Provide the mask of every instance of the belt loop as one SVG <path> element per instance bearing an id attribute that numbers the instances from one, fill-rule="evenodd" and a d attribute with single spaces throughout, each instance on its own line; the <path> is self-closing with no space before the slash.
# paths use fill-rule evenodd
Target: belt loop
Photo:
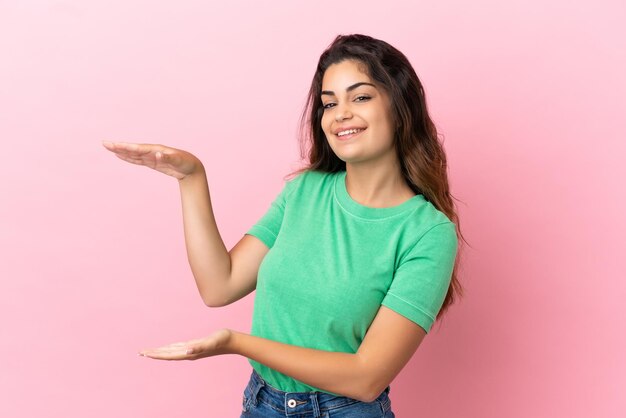
<path id="1" fill-rule="evenodd" d="M 321 415 L 318 400 L 318 392 L 315 392 L 309 395 L 312 403 L 313 409 L 313 414 L 314 418 L 318 418 L 322 416 Z"/>
<path id="2" fill-rule="evenodd" d="M 255 374 L 253 381 L 253 386 L 251 389 L 252 394 L 251 395 L 252 400 L 254 405 L 257 406 L 257 400 L 259 391 L 265 386 L 265 384 L 264 380 L 260 377 L 256 371 L 253 372 L 254 376 Z"/>

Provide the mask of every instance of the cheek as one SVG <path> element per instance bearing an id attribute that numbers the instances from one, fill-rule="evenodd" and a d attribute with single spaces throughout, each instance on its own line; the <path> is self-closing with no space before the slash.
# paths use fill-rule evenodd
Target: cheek
<path id="1" fill-rule="evenodd" d="M 381 112 L 379 117 L 378 124 L 381 128 L 381 130 L 387 134 L 393 134 L 395 130 L 394 128 L 394 124 L 392 120 L 392 116 L 388 114 Z"/>
<path id="2" fill-rule="evenodd" d="M 328 118 L 326 113 L 325 112 L 322 116 L 321 121 L 321 127 L 324 132 L 324 133 L 328 138 L 329 133 L 330 125 L 329 127 L 330 122 L 329 118 Z"/>

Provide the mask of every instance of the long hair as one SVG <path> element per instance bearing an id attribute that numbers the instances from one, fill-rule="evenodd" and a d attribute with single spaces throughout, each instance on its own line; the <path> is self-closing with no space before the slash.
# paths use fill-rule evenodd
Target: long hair
<path id="1" fill-rule="evenodd" d="M 395 146 L 404 180 L 416 194 L 421 194 L 455 224 L 459 243 L 463 240 L 456 208 L 449 190 L 446 156 L 435 126 L 427 111 L 424 89 L 408 59 L 397 49 L 385 42 L 365 35 L 338 35 L 320 57 L 300 121 L 301 132 L 300 141 L 301 158 L 307 165 L 296 171 L 292 175 L 311 170 L 327 172 L 337 172 L 346 169 L 346 165 L 332 150 L 322 129 L 321 123 L 323 108 L 321 97 L 322 81 L 325 72 L 329 66 L 347 60 L 357 61 L 371 78 L 388 93 L 391 103 L 391 112 L 396 123 Z M 449 289 L 437 317 L 438 320 L 453 302 L 462 295 L 463 289 L 457 277 L 460 263 L 460 251 L 457 251 Z"/>

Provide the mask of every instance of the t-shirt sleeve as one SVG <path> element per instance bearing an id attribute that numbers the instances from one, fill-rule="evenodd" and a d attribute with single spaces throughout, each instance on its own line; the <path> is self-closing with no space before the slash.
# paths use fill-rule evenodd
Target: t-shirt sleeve
<path id="1" fill-rule="evenodd" d="M 457 252 L 457 237 L 454 223 L 446 222 L 431 227 L 408 252 L 395 271 L 393 280 L 387 293 L 382 302 L 383 305 L 406 317 L 421 326 L 425 331 L 429 332 L 442 305 L 448 290 Z"/>
<path id="2" fill-rule="evenodd" d="M 280 230 L 290 193 L 291 194 L 303 175 L 301 174 L 285 183 L 281 191 L 271 204 L 267 212 L 245 233 L 254 236 L 258 238 L 270 248 L 273 246 Z"/>

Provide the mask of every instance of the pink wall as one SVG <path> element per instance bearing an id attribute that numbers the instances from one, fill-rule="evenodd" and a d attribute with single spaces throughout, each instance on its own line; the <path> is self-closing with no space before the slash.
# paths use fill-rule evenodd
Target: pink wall
<path id="1" fill-rule="evenodd" d="M 318 56 L 338 33 L 362 32 L 387 40 L 408 55 L 426 87 L 433 115 L 446 141 L 453 193 L 460 201 L 462 227 L 472 247 L 466 250 L 463 277 L 467 296 L 432 333 L 392 387 L 392 398 L 398 417 L 626 417 L 626 383 L 623 270 L 625 225 L 624 160 L 626 73 L 626 7 L 623 1 L 570 2 L 566 1 L 384 2 L 345 1 L 297 2 L 154 2 L 145 0 L 41 1 L 0 1 L 0 289 L 0 415 L 4 417 L 237 417 L 250 368 L 242 357 L 228 356 L 187 363 L 156 362 L 136 356 L 137 349 L 199 336 L 221 327 L 249 331 L 253 297 L 222 309 L 203 308 L 186 261 L 177 181 L 155 172 L 121 162 L 101 147 L 101 139 L 164 143 L 196 153 L 206 164 L 218 223 L 229 248 L 259 218 L 282 185 L 282 176 L 297 165 L 296 124 Z"/>

